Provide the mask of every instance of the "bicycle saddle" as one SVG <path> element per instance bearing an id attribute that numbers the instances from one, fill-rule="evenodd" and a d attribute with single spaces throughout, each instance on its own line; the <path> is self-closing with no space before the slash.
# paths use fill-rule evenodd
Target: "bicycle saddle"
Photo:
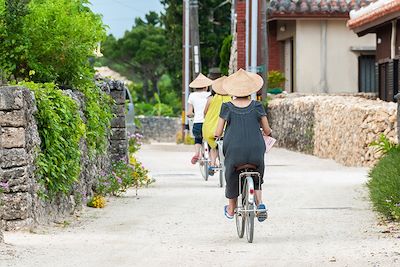
<path id="1" fill-rule="evenodd" d="M 257 169 L 257 166 L 253 164 L 244 164 L 242 165 L 236 166 L 235 169 L 237 171 L 245 170 L 250 169 L 248 170 L 253 170 Z"/>

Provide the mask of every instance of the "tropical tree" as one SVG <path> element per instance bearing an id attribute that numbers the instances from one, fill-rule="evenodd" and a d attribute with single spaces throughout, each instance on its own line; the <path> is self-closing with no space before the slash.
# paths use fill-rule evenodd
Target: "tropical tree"
<path id="1" fill-rule="evenodd" d="M 167 55 L 167 43 L 165 35 L 165 30 L 161 27 L 159 15 L 155 12 L 151 12 L 146 15 L 145 20 L 138 18 L 135 20 L 135 24 L 130 31 L 125 32 L 124 38 L 117 40 L 112 36 L 108 37 L 103 47 L 103 53 L 105 57 L 112 61 L 117 61 L 124 65 L 124 68 L 133 75 L 139 75 L 143 83 L 143 90 L 142 88 L 143 98 L 147 101 L 156 93 L 160 95 L 158 83 L 165 71 L 164 64 L 164 59 Z"/>
<path id="2" fill-rule="evenodd" d="M 202 67 L 202 71 L 207 73 L 209 68 L 219 66 L 220 62 L 220 52 L 223 41 L 230 33 L 230 5 L 221 5 L 225 0 L 204 0 L 199 2 L 199 31 Z M 167 39 L 169 46 L 169 51 L 165 61 L 169 62 L 166 66 L 168 72 L 173 79 L 174 84 L 178 91 L 181 87 L 182 59 L 182 1 L 174 0 L 159 0 L 165 6 L 165 12 L 162 14 L 161 19 L 168 34 Z"/>

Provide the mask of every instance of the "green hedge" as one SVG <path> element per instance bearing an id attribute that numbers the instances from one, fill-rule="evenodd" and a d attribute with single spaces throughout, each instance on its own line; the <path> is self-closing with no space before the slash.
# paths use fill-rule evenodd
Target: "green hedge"
<path id="1" fill-rule="evenodd" d="M 42 195 L 51 197 L 60 194 L 69 194 L 73 184 L 78 181 L 81 168 L 80 163 L 81 155 L 79 145 L 80 140 L 85 134 L 85 125 L 80 116 L 77 103 L 52 83 L 40 84 L 30 83 L 20 83 L 20 85 L 27 87 L 33 91 L 35 96 L 38 111 L 35 115 L 37 121 L 39 134 L 41 141 L 40 152 L 36 163 L 37 167 L 37 174 L 39 183 L 43 185 L 46 191 Z"/>
<path id="2" fill-rule="evenodd" d="M 370 197 L 375 209 L 389 219 L 400 221 L 400 147 L 396 147 L 392 149 L 384 156 L 381 159 L 369 173 L 370 179 L 368 185 L 370 192 Z"/>

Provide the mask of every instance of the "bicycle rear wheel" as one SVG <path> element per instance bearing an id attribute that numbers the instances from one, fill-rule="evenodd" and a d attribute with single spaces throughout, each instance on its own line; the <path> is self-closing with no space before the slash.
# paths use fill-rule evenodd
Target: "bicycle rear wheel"
<path id="1" fill-rule="evenodd" d="M 208 181 L 209 173 L 208 168 L 209 170 L 209 163 L 205 156 L 205 153 L 203 145 L 200 152 L 201 154 L 201 160 L 200 158 L 199 163 L 200 171 L 205 181 Z"/>
<path id="2" fill-rule="evenodd" d="M 219 172 L 219 187 L 221 187 L 221 189 L 224 185 L 224 175 L 223 168 L 221 168 L 221 170 Z"/>

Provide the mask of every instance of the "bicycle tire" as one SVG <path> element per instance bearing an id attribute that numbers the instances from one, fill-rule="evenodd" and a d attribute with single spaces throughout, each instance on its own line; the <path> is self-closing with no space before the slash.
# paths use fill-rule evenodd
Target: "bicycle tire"
<path id="1" fill-rule="evenodd" d="M 224 173 L 222 169 L 219 171 L 219 186 L 220 188 L 224 187 Z"/>
<path id="2" fill-rule="evenodd" d="M 246 236 L 249 243 L 251 243 L 253 242 L 254 232 L 254 220 L 255 216 L 254 211 L 249 211 L 251 212 L 245 212 L 247 213 L 246 216 Z M 252 209 L 254 208 L 253 204 L 248 204 L 250 205 L 246 205 L 246 209 Z"/>
<path id="3" fill-rule="evenodd" d="M 243 238 L 245 230 L 246 216 L 245 214 L 239 212 L 238 209 L 235 214 L 236 227 L 238 236 L 239 238 Z M 244 207 L 243 203 L 244 205 L 243 198 L 244 200 L 246 196 L 242 194 L 242 198 L 241 202 L 240 207 Z M 242 193 L 246 191 L 244 190 L 242 190 Z"/>
<path id="4" fill-rule="evenodd" d="M 209 166 L 208 161 L 205 157 L 205 153 L 204 148 L 202 145 L 201 152 L 201 158 L 199 162 L 200 171 L 205 181 L 208 181 L 209 174 L 208 170 Z"/>
<path id="5" fill-rule="evenodd" d="M 254 234 L 254 224 L 255 214 L 254 207 L 254 203 L 249 203 L 247 195 L 249 193 L 250 181 L 252 179 L 251 177 L 247 177 L 246 180 L 245 185 L 246 183 L 245 190 L 246 197 L 245 200 L 245 209 L 247 210 L 246 215 L 246 222 L 245 220 L 246 226 L 246 236 L 249 243 L 251 243 L 253 242 Z"/>

